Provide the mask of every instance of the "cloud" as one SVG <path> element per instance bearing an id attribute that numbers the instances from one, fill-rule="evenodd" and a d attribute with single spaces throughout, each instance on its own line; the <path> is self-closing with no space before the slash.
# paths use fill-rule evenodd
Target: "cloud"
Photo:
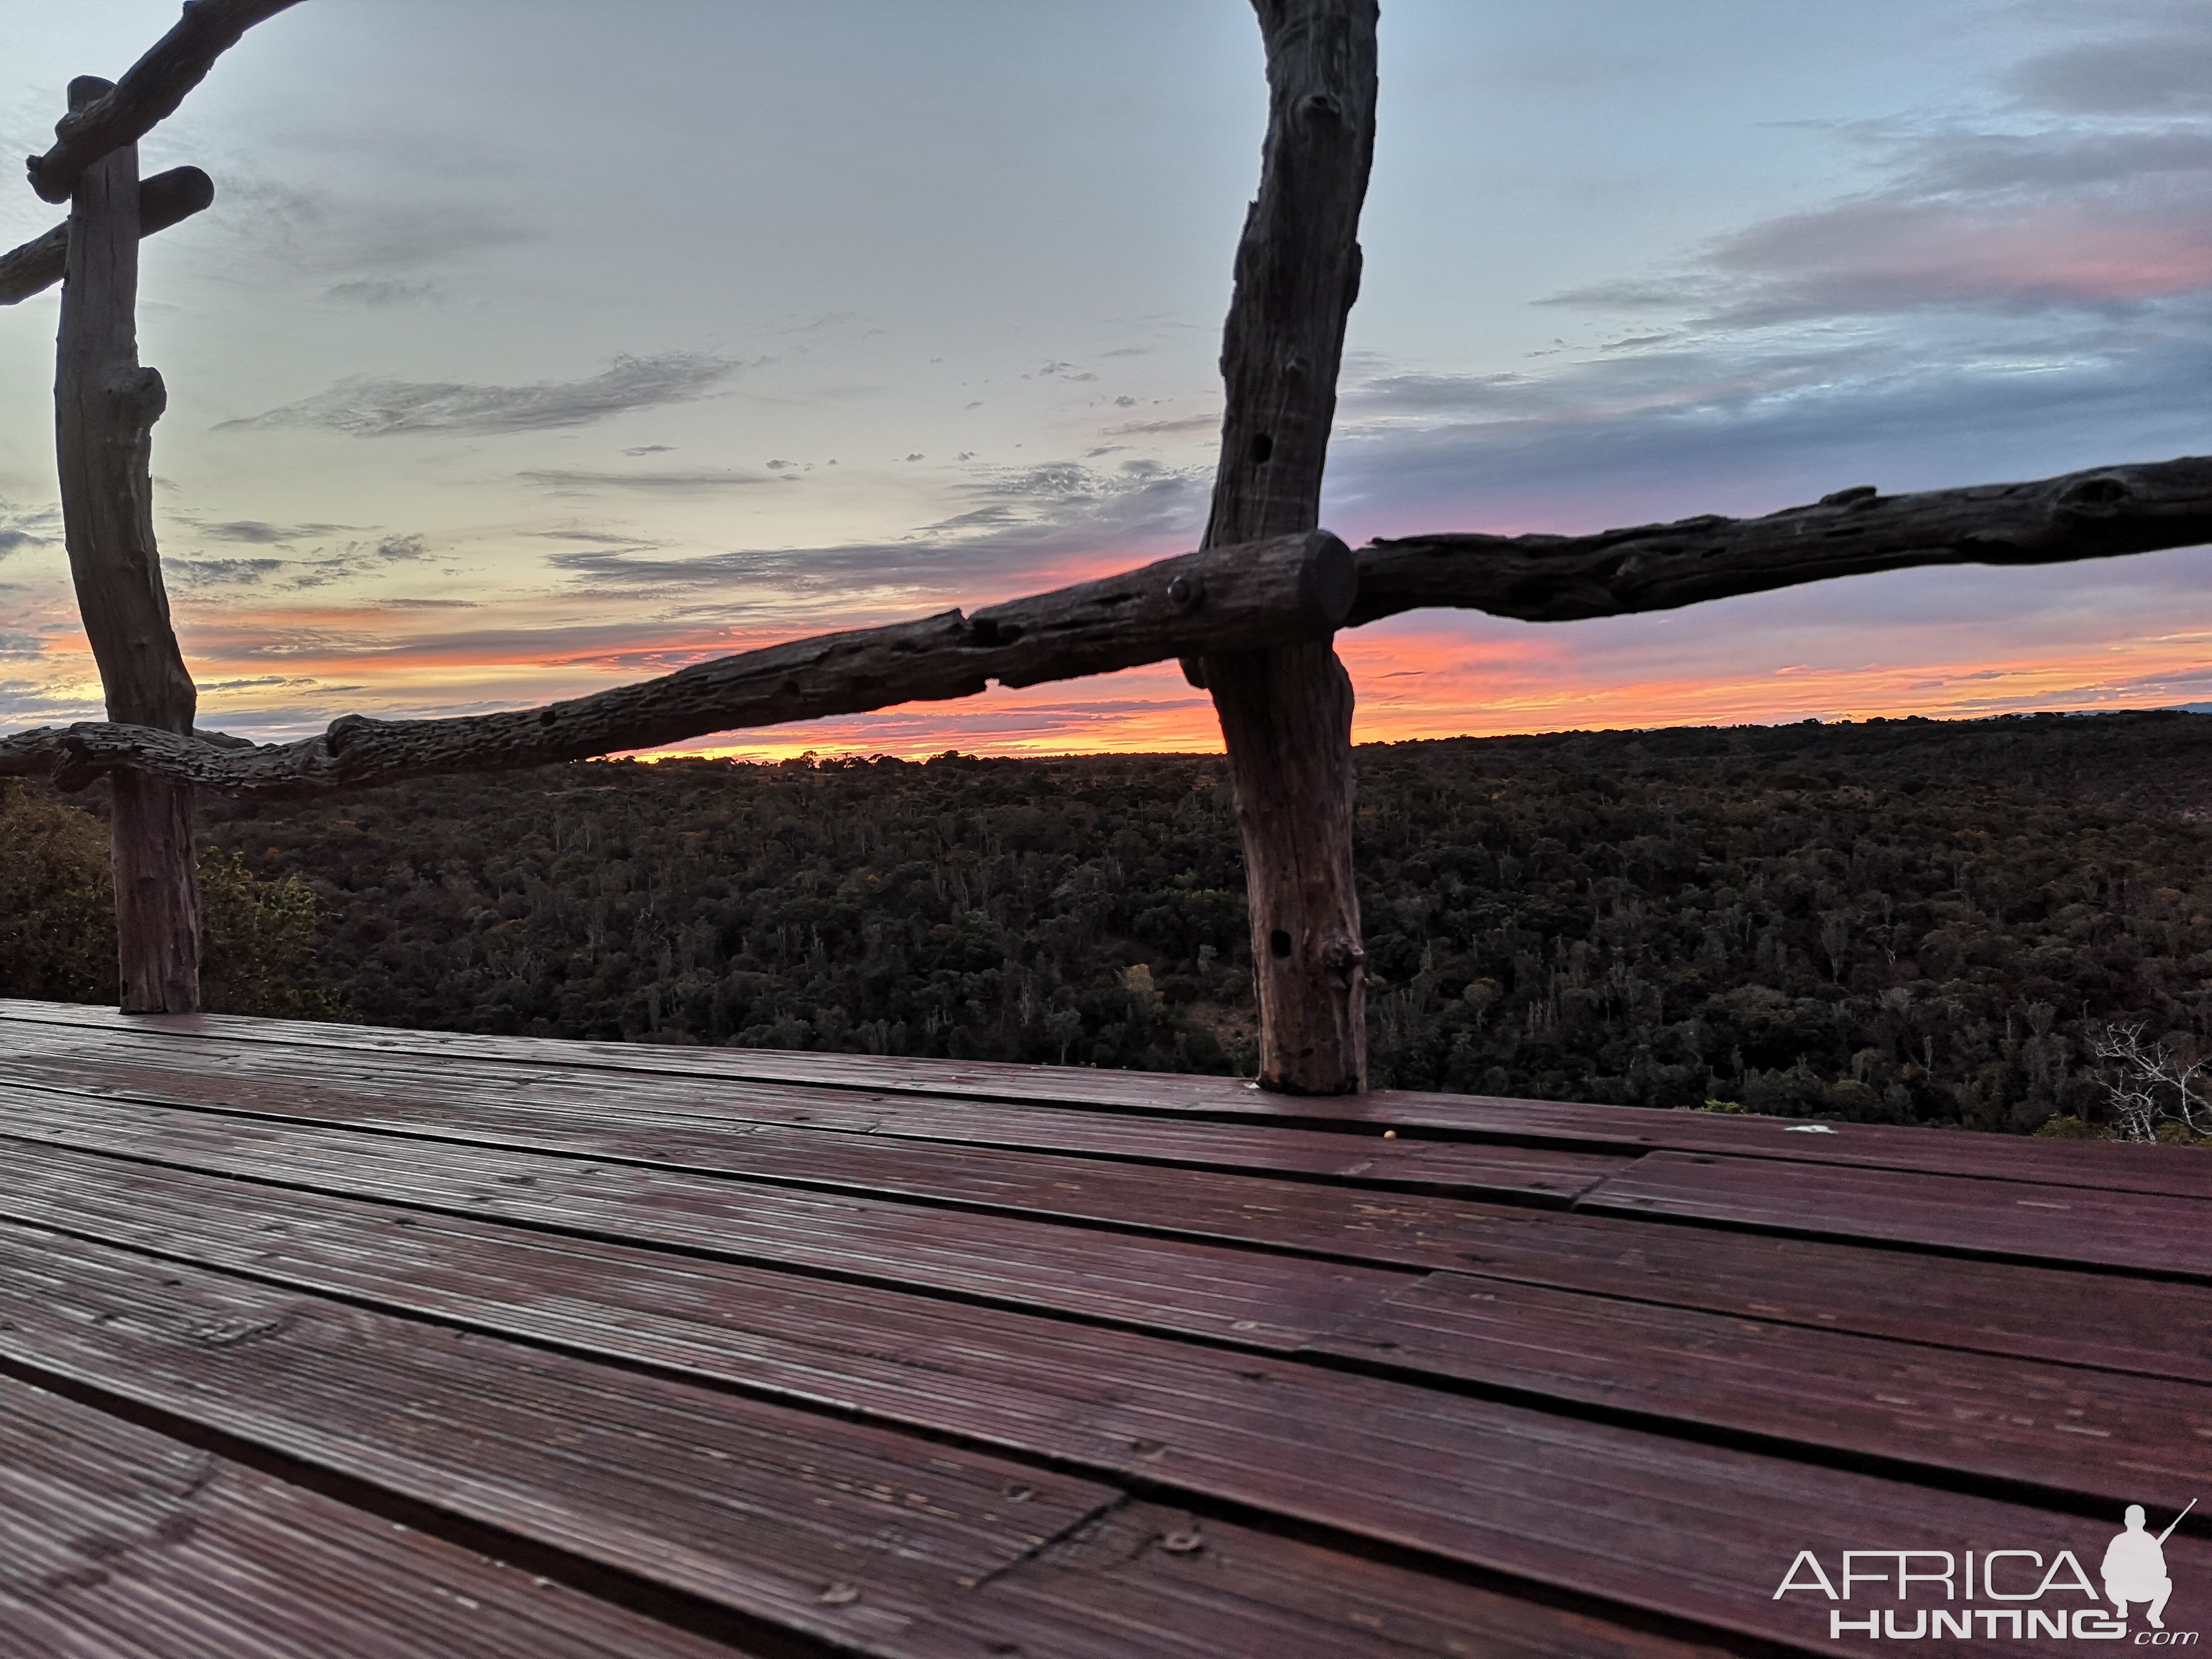
<path id="1" fill-rule="evenodd" d="M 21 507 L 0 499 L 0 560 L 27 548 L 52 545 L 58 539 L 63 527 L 59 507 Z"/>
<path id="2" fill-rule="evenodd" d="M 956 495 L 977 505 L 897 540 L 770 550 L 736 550 L 687 557 L 624 546 L 556 552 L 550 562 L 586 590 L 712 601 L 699 615 L 722 618 L 797 616 L 809 607 L 835 603 L 849 617 L 915 614 L 945 602 L 974 603 L 1055 585 L 1057 565 L 1071 557 L 1114 567 L 1152 556 L 1145 550 L 1194 544 L 1204 512 L 1203 478 L 1139 459 L 1104 471 L 1072 461 L 989 471 L 957 486 Z"/>
<path id="3" fill-rule="evenodd" d="M 1851 484 L 1873 483 L 1889 492 L 2042 475 L 2105 462 L 2156 458 L 2207 447 L 2201 388 L 2212 374 L 2212 296 L 2191 295 L 2154 304 L 2120 321 L 2091 314 L 2063 329 L 2043 322 L 1905 321 L 1819 333 L 1758 330 L 1563 365 L 1541 376 L 1381 374 L 1346 386 L 1327 483 L 1323 521 L 1349 538 L 1450 530 L 1585 530 L 1707 512 L 1765 512 Z M 2100 434 L 2094 450 L 2083 449 L 2082 434 Z"/>
<path id="4" fill-rule="evenodd" d="M 586 424 L 636 410 L 690 402 L 707 396 L 740 368 L 735 361 L 696 353 L 675 352 L 645 357 L 621 356 L 599 374 L 577 380 L 513 386 L 360 378 L 343 381 L 325 392 L 243 419 L 222 422 L 217 430 L 274 427 L 322 428 L 358 437 L 419 432 L 499 434 L 544 430 Z"/>
<path id="5" fill-rule="evenodd" d="M 1220 431 L 1223 417 L 1219 412 L 1178 418 L 1124 423 L 1105 428 L 1102 436 L 1153 436 Z"/>
<path id="6" fill-rule="evenodd" d="M 334 524 L 313 524 L 294 526 L 281 526 L 258 520 L 239 520 L 211 523 L 180 515 L 180 520 L 199 537 L 255 544 L 283 544 L 343 532 L 359 527 Z"/>
<path id="7" fill-rule="evenodd" d="M 218 586 L 258 586 L 266 576 L 283 568 L 286 562 L 276 557 L 255 558 L 200 559 L 171 557 L 164 562 L 165 576 L 183 588 L 192 589 Z"/>
<path id="8" fill-rule="evenodd" d="M 293 590 L 316 588 L 398 564 L 419 561 L 430 554 L 427 538 L 421 534 L 390 534 L 371 539 L 356 540 L 316 550 L 313 554 L 286 558 L 274 556 L 212 558 L 173 557 L 165 561 L 165 570 L 178 586 L 188 590 L 227 586 L 256 586 L 283 572 L 287 579 L 277 585 Z M 252 534 L 232 538 L 248 542 L 272 542 L 278 538 Z"/>
<path id="9" fill-rule="evenodd" d="M 526 470 L 516 475 L 519 478 L 562 495 L 589 495 L 614 489 L 659 494 L 685 494 L 793 481 L 790 478 L 738 470 L 638 472 L 615 472 L 574 469 L 550 468 Z"/>
<path id="10" fill-rule="evenodd" d="M 1937 127 L 1893 120 L 1838 130 L 1873 163 L 1872 187 L 1812 209 L 1769 218 L 1686 252 L 1675 266 L 1555 297 L 1547 304 L 1642 315 L 1602 343 L 1536 354 L 1516 370 L 1456 374 L 1358 358 L 1346 365 L 1323 520 L 1352 537 L 1455 529 L 1581 531 L 1709 512 L 1764 512 L 1858 483 L 1893 491 L 2045 475 L 2095 464 L 2206 450 L 2202 386 L 2212 374 L 2212 125 L 2154 88 L 2127 103 L 2112 82 L 2115 64 L 2197 41 L 2212 52 L 2212 9 L 2137 6 L 2106 38 L 2036 58 L 2005 80 L 1990 119 Z M 1814 590 L 1829 606 L 1856 604 L 1856 583 Z M 1986 616 L 1991 590 L 1977 577 L 1961 587 Z"/>
<path id="11" fill-rule="evenodd" d="M 356 279 L 336 283 L 325 289 L 325 297 L 339 302 L 375 310 L 434 301 L 438 292 L 435 284 L 393 279 Z"/>
<path id="12" fill-rule="evenodd" d="M 1741 328 L 1931 311 L 2020 314 L 2126 307 L 2212 289 L 2212 10 L 2143 8 L 2119 15 L 2119 28 L 2030 58 L 2005 77 L 2011 104 L 1994 119 L 1936 125 L 1904 119 L 1862 123 L 1842 132 L 1874 165 L 1878 182 L 1846 199 L 1754 223 L 1695 251 L 1676 269 L 1579 289 L 1547 303 L 1613 311 L 1674 311 L 1708 328 Z"/>
<path id="13" fill-rule="evenodd" d="M 2142 33 L 2127 39 L 2086 40 L 2041 55 L 2020 66 L 2009 78 L 2009 85 L 2023 105 L 2062 114 L 2124 117 L 2212 114 L 2212 33 L 2198 18 L 2197 27 Z"/>

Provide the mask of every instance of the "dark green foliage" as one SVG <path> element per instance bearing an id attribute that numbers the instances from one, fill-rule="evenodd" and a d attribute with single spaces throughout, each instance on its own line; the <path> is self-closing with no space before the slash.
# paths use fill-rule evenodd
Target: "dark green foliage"
<path id="1" fill-rule="evenodd" d="M 2085 1020 L 2143 1018 L 2151 1035 L 2198 1047 L 2212 1034 L 2212 881 L 2195 804 L 2212 798 L 2212 718 L 2146 714 L 1589 734 L 1372 746 L 1361 750 L 1359 863 L 1370 966 L 1374 1079 L 1380 1085 L 1680 1107 L 1729 1102 L 1753 1110 L 2011 1130 L 2100 1111 L 2080 1036 Z M 222 808 L 210 836 L 259 876 L 304 876 L 332 914 L 316 986 L 376 1022 L 451 1029 L 1212 1071 L 1249 1068 L 1251 1019 L 1239 859 L 1217 762 L 1176 757 L 1024 761 L 592 763 L 507 778 L 440 780 L 322 803 Z"/>
<path id="2" fill-rule="evenodd" d="M 1237 852 L 1210 762 L 1111 758 L 1047 764 L 963 760 L 745 766 L 714 763 L 592 763 L 511 778 L 441 780 L 301 808 L 246 809 L 212 832 L 260 870 L 310 874 L 342 917 L 325 957 L 344 969 L 331 987 L 366 1017 L 398 1024 L 561 1036 L 804 1048 L 1206 1071 L 1228 1069 L 1208 1006 L 1244 995 L 1245 975 L 1231 965 L 1244 926 Z"/>
<path id="3" fill-rule="evenodd" d="M 0 996 L 91 1002 L 112 1001 L 118 991 L 114 913 L 106 825 L 96 811 L 64 803 L 46 790 L 0 781 Z M 295 876 L 258 878 L 237 856 L 204 851 L 199 867 L 204 919 L 203 1000 L 209 1011 L 302 1018 L 335 1018 L 343 1006 L 319 985 L 313 959 L 321 909 L 313 889 Z"/>

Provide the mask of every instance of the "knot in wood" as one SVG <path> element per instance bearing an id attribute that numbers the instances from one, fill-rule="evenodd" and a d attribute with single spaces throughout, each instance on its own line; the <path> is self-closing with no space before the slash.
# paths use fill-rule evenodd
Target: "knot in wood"
<path id="1" fill-rule="evenodd" d="M 1341 127 L 1346 125 L 1343 105 L 1337 96 L 1327 91 L 1316 91 L 1308 94 L 1297 102 L 1297 113 L 1302 121 L 1315 124 L 1323 123 Z"/>
<path id="2" fill-rule="evenodd" d="M 1191 611 L 1202 603 L 1205 597 L 1205 586 L 1202 576 L 1193 574 L 1177 574 L 1168 582 L 1165 592 L 1169 603 L 1179 611 Z"/>
<path id="3" fill-rule="evenodd" d="M 120 373 L 107 385 L 107 394 L 116 406 L 118 414 L 128 424 L 141 428 L 150 428 L 167 410 L 167 387 L 158 370 L 150 367 L 135 367 Z"/>
<path id="4" fill-rule="evenodd" d="M 2108 513 L 2130 497 L 2131 492 L 2124 481 L 2116 477 L 2100 476 L 2082 480 L 2070 487 L 2061 498 L 2059 508 L 2068 513 L 2093 514 Z"/>
<path id="5" fill-rule="evenodd" d="M 1323 965 L 1333 973 L 1348 976 L 1352 971 L 1364 963 L 1364 951 L 1358 942 L 1340 936 L 1330 939 L 1324 946 L 1321 954 Z"/>
<path id="6" fill-rule="evenodd" d="M 332 722 L 325 733 L 324 744 L 327 752 L 334 757 L 340 756 L 351 745 L 355 736 L 363 732 L 373 723 L 366 717 L 356 715 L 345 715 Z"/>

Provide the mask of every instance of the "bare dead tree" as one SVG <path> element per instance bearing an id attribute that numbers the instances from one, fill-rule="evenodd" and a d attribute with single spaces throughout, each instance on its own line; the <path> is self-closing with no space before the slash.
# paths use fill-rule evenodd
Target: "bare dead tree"
<path id="1" fill-rule="evenodd" d="M 2179 1056 L 2162 1042 L 2145 1040 L 2142 1022 L 2093 1026 L 2087 1033 L 2091 1054 L 2104 1064 L 2099 1080 L 2116 1117 L 2122 1139 L 2133 1142 L 2155 1142 L 2160 1124 L 2177 1124 L 2196 1137 L 2212 1137 L 2212 1060 Z"/>

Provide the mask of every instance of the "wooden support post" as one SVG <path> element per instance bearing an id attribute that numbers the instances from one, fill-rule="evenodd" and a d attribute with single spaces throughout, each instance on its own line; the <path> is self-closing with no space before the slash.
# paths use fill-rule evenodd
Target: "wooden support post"
<path id="1" fill-rule="evenodd" d="M 111 151 L 77 176 L 71 201 L 58 357 L 57 437 L 67 550 L 82 617 L 103 683 L 109 719 L 182 734 L 192 732 L 197 696 L 172 629 L 151 519 L 150 431 L 167 399 L 159 373 L 138 364 L 135 316 L 141 226 L 137 151 L 132 143 Z M 190 786 L 120 772 L 112 780 L 112 852 L 123 1012 L 194 1012 L 198 1005 L 199 911 Z M 111 89 L 108 82 L 82 76 L 70 86 L 70 110 L 83 110 Z"/>
<path id="2" fill-rule="evenodd" d="M 1204 546 L 1249 541 L 1316 528 L 1346 317 L 1358 293 L 1361 254 L 1355 237 L 1372 154 L 1376 90 L 1376 0 L 1253 0 L 1265 38 L 1271 104 L 1261 185 L 1239 245 L 1221 363 L 1227 396 L 1221 457 Z M 1354 1093 L 1366 1087 L 1363 951 L 1352 865 L 1352 684 L 1328 642 L 1208 656 L 1185 669 L 1210 691 L 1222 725 L 1245 859 L 1261 1031 L 1260 1085 L 1293 1095 Z"/>

